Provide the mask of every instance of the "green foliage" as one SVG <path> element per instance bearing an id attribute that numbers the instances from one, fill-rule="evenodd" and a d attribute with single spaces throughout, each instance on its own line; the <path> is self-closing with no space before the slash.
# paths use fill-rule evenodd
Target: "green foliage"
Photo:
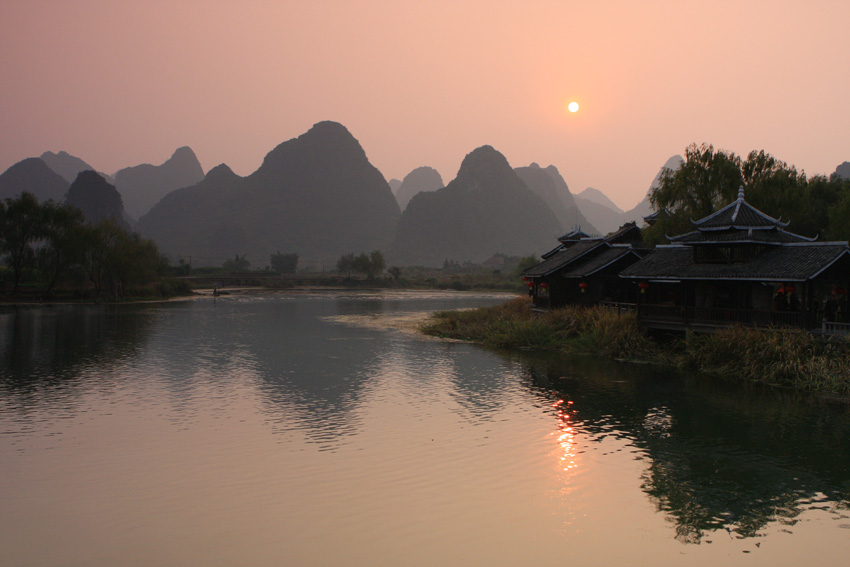
<path id="1" fill-rule="evenodd" d="M 78 284 L 87 280 L 98 295 L 110 291 L 115 298 L 124 296 L 126 291 L 133 287 L 146 285 L 158 279 L 167 265 L 153 241 L 142 239 L 138 234 L 129 232 L 110 219 L 93 225 L 85 223 L 82 213 L 77 208 L 48 201 L 41 203 L 29 193 L 23 193 L 20 197 L 7 199 L 0 206 L 0 251 L 4 252 L 13 275 L 13 295 L 18 294 L 24 275 L 30 284 L 43 295 L 50 295 L 62 284 Z"/>
<path id="2" fill-rule="evenodd" d="M 368 254 L 364 252 L 356 256 L 352 253 L 345 254 L 337 261 L 337 272 L 346 273 L 350 278 L 351 272 L 358 272 L 366 275 L 367 279 L 373 279 L 384 271 L 386 267 L 385 259 L 381 251 L 376 250 Z"/>
<path id="3" fill-rule="evenodd" d="M 247 271 L 250 267 L 250 261 L 246 259 L 246 254 L 240 255 L 236 254 L 233 259 L 226 260 L 222 265 L 223 269 L 228 272 L 242 272 Z"/>
<path id="4" fill-rule="evenodd" d="M 751 151 L 744 160 L 733 153 L 715 149 L 706 143 L 700 146 L 693 144 L 685 150 L 685 162 L 679 170 L 666 170 L 661 176 L 659 185 L 651 191 L 649 197 L 654 210 L 665 212 L 654 225 L 644 231 L 644 240 L 651 245 L 663 242 L 665 235 L 681 234 L 692 230 L 691 221 L 705 217 L 734 200 L 740 187 L 744 186 L 747 202 L 769 215 L 790 223 L 789 229 L 802 235 L 846 239 L 850 236 L 850 231 L 843 220 L 850 212 L 850 183 L 836 177 L 829 179 L 820 175 L 809 179 L 795 168 L 763 151 Z"/>
<path id="5" fill-rule="evenodd" d="M 292 253 L 282 254 L 279 250 L 277 253 L 270 256 L 270 263 L 271 269 L 282 274 L 294 274 L 296 271 L 299 255 L 296 253 Z"/>
<path id="6" fill-rule="evenodd" d="M 13 294 L 17 294 L 24 271 L 35 264 L 35 245 L 44 235 L 43 216 L 43 211 L 36 197 L 29 193 L 24 192 L 17 199 L 7 198 L 0 209 L 0 249 L 7 254 L 7 262 L 13 273 Z"/>

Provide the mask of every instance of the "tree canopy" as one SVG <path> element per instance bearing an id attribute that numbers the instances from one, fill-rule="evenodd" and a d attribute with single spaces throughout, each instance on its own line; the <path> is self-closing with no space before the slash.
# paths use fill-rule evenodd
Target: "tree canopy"
<path id="1" fill-rule="evenodd" d="M 850 182 L 837 177 L 829 178 L 818 176 L 808 180 L 804 172 L 798 172 L 796 168 L 762 150 L 751 151 L 744 159 L 734 153 L 716 149 L 710 144 L 691 145 L 685 150 L 684 162 L 679 170 L 664 170 L 659 183 L 650 193 L 649 198 L 654 209 L 660 213 L 657 222 L 645 231 L 644 238 L 650 245 L 665 241 L 665 235 L 681 234 L 693 230 L 692 222 L 708 215 L 736 199 L 740 187 L 744 188 L 747 201 L 766 214 L 790 223 L 788 229 L 805 236 L 818 236 L 822 239 L 847 239 L 850 235 L 850 229 L 840 218 L 850 218 Z"/>
<path id="2" fill-rule="evenodd" d="M 94 224 L 86 223 L 81 211 L 73 206 L 47 201 L 42 203 L 31 194 L 24 192 L 19 197 L 6 199 L 0 203 L 0 251 L 11 274 L 12 294 L 17 296 L 24 281 L 36 288 L 41 295 L 49 295 L 61 284 L 83 291 L 87 287 L 93 288 L 96 294 L 111 292 L 117 297 L 133 286 L 143 286 L 157 279 L 163 272 L 167 263 L 153 242 L 128 231 L 113 220 L 103 220 Z"/>

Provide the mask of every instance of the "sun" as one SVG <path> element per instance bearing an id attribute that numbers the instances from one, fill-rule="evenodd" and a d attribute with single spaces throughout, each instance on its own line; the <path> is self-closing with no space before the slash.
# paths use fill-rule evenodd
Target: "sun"
<path id="1" fill-rule="evenodd" d="M 579 109 L 579 105 L 577 102 L 573 101 L 574 102 L 570 102 L 567 106 L 568 111 L 571 113 L 576 113 Z"/>

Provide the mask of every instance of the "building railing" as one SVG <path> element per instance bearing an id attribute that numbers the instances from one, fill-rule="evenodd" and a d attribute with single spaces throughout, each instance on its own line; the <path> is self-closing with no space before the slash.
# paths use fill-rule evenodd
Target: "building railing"
<path id="1" fill-rule="evenodd" d="M 823 320 L 821 324 L 821 329 L 824 334 L 837 335 L 845 335 L 850 334 L 850 323 L 836 322 Z"/>
<path id="2" fill-rule="evenodd" d="M 769 311 L 746 309 L 681 306 L 654 304 L 640 304 L 638 308 L 638 318 L 643 321 L 666 322 L 684 324 L 695 324 L 730 325 L 737 324 L 755 326 L 802 326 L 803 322 L 802 313 L 794 311 Z"/>
<path id="3" fill-rule="evenodd" d="M 599 303 L 600 307 L 614 311 L 616 311 L 618 315 L 625 313 L 633 313 L 637 311 L 637 303 L 609 302 L 603 301 Z"/>

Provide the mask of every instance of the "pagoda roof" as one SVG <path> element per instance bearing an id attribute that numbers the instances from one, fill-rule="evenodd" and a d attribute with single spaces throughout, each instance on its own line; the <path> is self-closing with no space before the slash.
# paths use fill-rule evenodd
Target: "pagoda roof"
<path id="1" fill-rule="evenodd" d="M 744 197 L 744 190 L 741 186 L 736 200 L 715 212 L 693 223 L 699 231 L 707 231 L 737 229 L 748 229 L 761 230 L 786 227 L 788 223 L 769 216 L 747 203 Z"/>
<path id="2" fill-rule="evenodd" d="M 733 228 L 728 230 L 708 232 L 694 231 L 673 237 L 667 237 L 672 242 L 697 245 L 710 244 L 780 244 L 796 242 L 811 242 L 817 238 L 807 238 L 779 228 L 762 230 Z"/>
<path id="3" fill-rule="evenodd" d="M 590 235 L 586 233 L 579 228 L 577 228 L 557 238 L 558 241 L 563 243 L 570 241 L 576 241 L 590 237 Z"/>
<path id="4" fill-rule="evenodd" d="M 719 244 L 726 243 L 779 244 L 795 242 L 811 242 L 817 238 L 809 238 L 784 230 L 788 223 L 765 214 L 746 202 L 743 187 L 741 187 L 736 200 L 715 212 L 697 221 L 692 221 L 696 230 L 685 234 L 667 237 L 669 241 L 686 244 Z"/>
<path id="5" fill-rule="evenodd" d="M 850 249 L 847 242 L 799 242 L 785 244 L 771 248 L 747 262 L 722 264 L 695 262 L 692 247 L 679 244 L 659 246 L 652 253 L 621 272 L 621 277 L 637 279 L 680 280 L 744 280 L 767 281 L 791 281 L 800 282 L 814 278 L 841 258 L 850 255 Z"/>

